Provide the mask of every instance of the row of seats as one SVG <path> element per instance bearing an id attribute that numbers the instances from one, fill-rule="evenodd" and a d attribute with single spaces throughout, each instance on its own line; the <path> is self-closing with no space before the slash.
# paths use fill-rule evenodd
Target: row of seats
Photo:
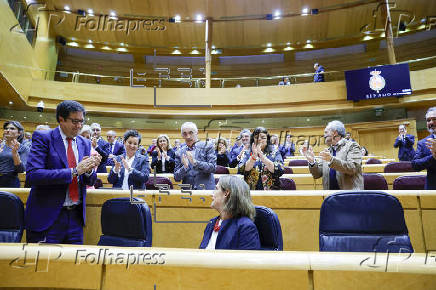
<path id="1" fill-rule="evenodd" d="M 425 175 L 408 175 L 402 176 L 396 178 L 393 183 L 393 190 L 424 190 L 426 177 Z M 388 184 L 386 180 L 383 175 L 375 173 L 363 173 L 364 183 L 364 190 L 388 190 Z M 173 184 L 169 178 L 165 177 L 157 176 L 156 179 L 150 177 L 146 183 L 147 190 L 159 190 L 159 185 L 167 185 L 169 190 L 174 188 Z M 296 185 L 293 179 L 281 177 L 280 180 L 280 190 L 296 190 Z M 102 182 L 99 178 L 95 186 L 96 189 L 104 187 Z M 220 178 L 215 178 L 215 183 L 217 184 Z"/>
<path id="2" fill-rule="evenodd" d="M 384 192 L 370 191 L 363 191 L 359 192 L 341 192 L 328 196 L 322 204 L 320 214 L 319 237 L 320 251 L 355 252 L 402 252 L 412 253 L 413 251 L 404 217 L 403 208 L 397 198 Z M 134 197 L 134 204 L 128 197 L 108 199 L 102 206 L 101 219 L 102 235 L 97 245 L 105 246 L 146 247 L 152 247 L 152 217 L 150 209 L 144 200 Z M 21 242 L 24 228 L 24 206 L 20 199 L 12 193 L 0 192 L 0 242 Z M 256 213 L 255 224 L 258 229 L 262 250 L 283 251 L 283 246 L 282 230 L 277 215 L 269 208 L 261 206 L 256 206 Z"/>

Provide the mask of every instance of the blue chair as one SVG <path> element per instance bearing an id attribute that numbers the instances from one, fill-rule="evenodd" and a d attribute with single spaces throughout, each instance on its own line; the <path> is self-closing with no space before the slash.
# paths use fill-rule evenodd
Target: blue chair
<path id="1" fill-rule="evenodd" d="M 7 192 L 0 192 L 0 243 L 20 243 L 22 238 L 24 227 L 24 206 L 22 201 L 15 195 L 11 193 Z"/>
<path id="2" fill-rule="evenodd" d="M 258 230 L 260 239 L 261 249 L 262 250 L 283 251 L 283 241 L 281 227 L 279 220 L 275 212 L 269 208 L 261 206 L 256 206 L 256 216 L 254 222 Z"/>
<path id="3" fill-rule="evenodd" d="M 345 252 L 371 252 L 412 253 L 413 251 L 404 217 L 403 209 L 400 203 L 396 197 L 382 192 L 372 191 L 361 191 L 359 192 L 340 192 L 327 197 L 322 204 L 320 215 L 319 236 L 320 251 Z"/>
<path id="4" fill-rule="evenodd" d="M 134 202 L 143 202 L 140 204 L 133 204 L 130 202 L 130 198 L 115 198 L 106 201 L 102 206 L 101 217 L 102 235 L 97 245 L 108 246 L 137 247 L 152 247 L 152 219 L 149 207 L 144 200 L 138 198 L 134 198 Z"/>

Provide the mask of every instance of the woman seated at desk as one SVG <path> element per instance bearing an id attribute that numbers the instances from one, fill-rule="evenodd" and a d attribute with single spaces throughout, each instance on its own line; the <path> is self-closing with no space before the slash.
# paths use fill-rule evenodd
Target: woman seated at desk
<path id="1" fill-rule="evenodd" d="M 265 128 L 261 127 L 257 127 L 251 135 L 250 140 L 250 145 L 251 149 L 249 153 L 247 150 L 239 165 L 239 172 L 244 175 L 244 179 L 252 190 L 280 190 L 280 176 L 284 173 L 283 164 L 283 160 L 279 150 L 271 145 L 270 136 Z"/>
<path id="2" fill-rule="evenodd" d="M 220 215 L 210 220 L 205 229 L 203 239 L 200 245 L 200 249 L 222 249 L 245 250 L 256 250 L 260 249 L 260 241 L 258 231 L 253 221 L 256 212 L 250 196 L 250 190 L 247 184 L 241 179 L 236 176 L 225 175 L 220 178 L 213 195 L 211 206 L 219 212 Z"/>
<path id="3" fill-rule="evenodd" d="M 155 150 L 151 152 L 152 159 L 151 168 L 156 170 L 156 173 L 174 173 L 175 161 L 175 151 L 171 148 L 170 143 L 169 137 L 166 135 L 160 135 L 157 139 L 157 144 Z"/>
<path id="4" fill-rule="evenodd" d="M 124 135 L 124 140 L 125 154 L 114 157 L 114 165 L 111 170 L 108 177 L 108 182 L 113 184 L 113 188 L 115 188 L 127 190 L 132 184 L 134 189 L 145 189 L 145 184 L 148 179 L 150 170 L 149 167 L 148 156 L 144 156 L 137 152 L 141 139 L 141 135 L 135 130 L 128 130 Z"/>

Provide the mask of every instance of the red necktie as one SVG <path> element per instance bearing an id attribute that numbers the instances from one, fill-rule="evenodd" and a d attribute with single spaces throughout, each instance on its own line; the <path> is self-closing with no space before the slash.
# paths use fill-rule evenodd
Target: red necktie
<path id="1" fill-rule="evenodd" d="M 69 195 L 70 199 L 74 202 L 77 202 L 79 198 L 78 182 L 77 177 L 78 176 L 74 176 L 72 181 L 69 186 Z M 67 154 L 68 164 L 69 168 L 75 168 L 77 165 L 76 160 L 72 146 L 72 138 L 67 138 L 68 144 Z"/>

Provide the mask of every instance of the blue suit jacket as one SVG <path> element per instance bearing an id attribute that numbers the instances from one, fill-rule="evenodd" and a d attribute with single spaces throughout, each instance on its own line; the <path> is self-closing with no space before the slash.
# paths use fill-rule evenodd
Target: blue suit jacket
<path id="1" fill-rule="evenodd" d="M 427 175 L 426 180 L 425 189 L 429 190 L 432 189 L 436 189 L 436 161 L 433 157 L 430 150 L 426 147 L 425 143 L 427 139 L 431 138 L 431 135 L 423 139 L 418 142 L 417 149 L 414 157 L 412 161 L 412 165 L 415 170 L 420 171 L 426 169 L 427 171 Z"/>
<path id="2" fill-rule="evenodd" d="M 51 226 L 57 218 L 63 206 L 65 200 L 67 189 L 72 180 L 71 170 L 68 165 L 65 147 L 58 127 L 48 131 L 34 131 L 32 138 L 32 144 L 27 163 L 27 170 L 26 174 L 31 190 L 26 205 L 25 219 L 26 229 L 37 231 L 41 231 L 45 230 Z M 83 175 L 79 176 L 79 190 L 82 202 L 83 218 L 83 224 L 85 224 L 86 196 L 86 185 L 94 185 L 96 178 L 95 172 L 89 176 Z M 91 146 L 90 141 L 78 135 L 76 139 L 79 158 L 79 162 L 86 156 L 90 156 L 90 150 Z"/>
<path id="3" fill-rule="evenodd" d="M 399 137 L 396 138 L 394 145 L 395 149 L 399 147 L 398 156 L 399 160 L 402 161 L 410 161 L 414 158 L 415 152 L 414 148 L 413 148 L 415 140 L 415 137 L 412 135 L 406 134 L 404 141 Z"/>
<path id="4" fill-rule="evenodd" d="M 215 249 L 250 250 L 260 250 L 260 241 L 257 228 L 253 222 L 247 217 L 241 217 L 239 218 L 233 218 L 222 221 L 221 228 L 218 233 Z M 200 249 L 205 249 L 208 244 L 214 228 L 218 216 L 209 221 L 204 232 L 203 240 L 200 245 Z"/>
<path id="5" fill-rule="evenodd" d="M 176 153 L 174 176 L 175 181 L 183 181 L 184 184 L 191 184 L 194 190 L 202 189 L 199 185 L 204 184 L 206 190 L 215 190 L 215 184 L 214 173 L 216 169 L 216 159 L 215 148 L 211 142 L 198 141 L 195 145 L 195 149 L 192 151 L 194 158 L 197 162 L 195 166 L 189 163 L 189 167 L 185 168 L 181 160 L 182 155 L 188 151 L 188 147 L 185 143 Z"/>
<path id="6" fill-rule="evenodd" d="M 150 171 L 148 159 L 148 156 L 144 156 L 138 153 L 137 153 L 133 161 L 132 166 L 133 169 L 128 178 L 128 182 L 129 188 L 132 184 L 135 189 L 145 189 L 145 184 L 148 179 Z M 121 160 L 121 156 L 117 156 L 117 161 L 121 162 L 120 176 L 112 170 L 114 170 L 113 166 L 108 177 L 108 182 L 113 184 L 113 188 L 122 188 L 124 177 L 124 168 L 123 164 Z M 126 158 L 125 153 L 122 157 Z"/>
<path id="7" fill-rule="evenodd" d="M 285 147 L 285 145 L 281 145 L 279 149 L 280 152 L 282 156 L 282 159 L 284 159 L 288 156 L 294 156 L 295 149 L 295 145 L 294 142 L 291 142 L 291 146 L 288 148 Z"/>
<path id="8" fill-rule="evenodd" d="M 240 153 L 243 150 L 244 146 L 242 143 L 241 146 L 233 146 L 233 147 L 230 152 L 230 162 L 229 167 L 233 168 L 237 166 L 239 162 L 237 159 L 237 157 Z"/>
<path id="9" fill-rule="evenodd" d="M 324 76 L 323 72 L 325 71 L 324 67 L 321 65 L 320 64 L 314 75 L 314 82 L 324 82 Z"/>
<path id="10" fill-rule="evenodd" d="M 97 172 L 100 173 L 107 173 L 106 166 L 107 160 L 110 153 L 110 144 L 102 138 L 99 138 L 97 142 L 97 146 L 98 145 L 95 150 L 102 156 L 102 159 L 100 164 L 97 169 Z"/>

